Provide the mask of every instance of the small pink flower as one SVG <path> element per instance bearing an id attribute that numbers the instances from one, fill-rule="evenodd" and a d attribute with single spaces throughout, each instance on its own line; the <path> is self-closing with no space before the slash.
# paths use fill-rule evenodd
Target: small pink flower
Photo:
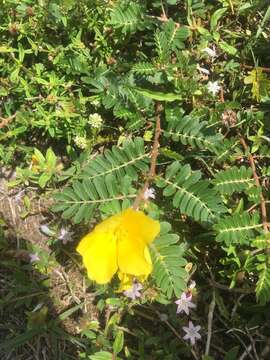
<path id="1" fill-rule="evenodd" d="M 139 283 L 134 283 L 132 287 L 129 289 L 123 292 L 125 296 L 131 298 L 132 300 L 136 300 L 134 299 L 141 297 L 140 289 L 141 291 L 143 288 L 143 286 Z"/>
<path id="2" fill-rule="evenodd" d="M 183 338 L 185 340 L 190 340 L 191 345 L 195 345 L 196 339 L 201 339 L 201 335 L 199 333 L 201 326 L 198 325 L 196 326 L 193 325 L 192 321 L 189 321 L 189 323 L 188 327 L 182 327 L 186 334 Z"/>
<path id="3" fill-rule="evenodd" d="M 37 253 L 29 253 L 29 259 L 30 263 L 32 263 L 40 261 L 40 258 Z"/>
<path id="4" fill-rule="evenodd" d="M 147 188 L 144 193 L 144 199 L 146 200 L 151 199 L 149 198 L 155 199 L 155 189 L 151 188 Z"/>
<path id="5" fill-rule="evenodd" d="M 60 234 L 58 238 L 60 240 L 64 243 L 62 244 L 66 244 L 74 239 L 72 237 L 73 233 L 74 232 L 71 232 L 64 228 L 61 228 L 60 230 Z"/>
<path id="6" fill-rule="evenodd" d="M 179 314 L 177 313 L 185 312 L 188 316 L 189 314 L 189 309 L 194 308 L 197 306 L 191 301 L 192 299 L 192 295 L 189 291 L 189 293 L 183 292 L 180 298 L 180 299 L 174 302 L 178 305 L 176 313 Z"/>

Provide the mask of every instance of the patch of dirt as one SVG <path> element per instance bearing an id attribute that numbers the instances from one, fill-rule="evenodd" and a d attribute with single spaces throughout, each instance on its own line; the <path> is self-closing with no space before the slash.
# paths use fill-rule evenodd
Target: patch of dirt
<path id="1" fill-rule="evenodd" d="M 22 188 L 10 189 L 8 186 L 8 182 L 13 178 L 15 173 L 11 171 L 9 173 L 6 169 L 2 169 L 0 173 L 0 216 L 7 226 L 5 232 L 6 238 L 22 239 L 31 243 L 37 244 L 41 248 L 47 251 L 50 251 L 46 243 L 48 238 L 40 232 L 40 225 L 44 222 L 46 213 L 51 205 L 52 201 L 42 197 L 38 197 L 37 193 L 30 188 Z M 24 197 L 27 196 L 30 200 L 30 208 L 26 215 L 26 208 L 24 202 Z"/>

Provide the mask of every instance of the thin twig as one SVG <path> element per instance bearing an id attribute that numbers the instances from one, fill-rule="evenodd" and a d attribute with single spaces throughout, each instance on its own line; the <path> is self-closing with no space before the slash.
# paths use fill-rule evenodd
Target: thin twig
<path id="1" fill-rule="evenodd" d="M 232 329 L 231 326 L 226 323 L 222 317 L 217 314 L 218 315 L 216 315 L 218 319 L 225 327 L 229 329 L 226 333 L 227 334 L 232 334 L 241 344 L 245 350 L 247 356 L 248 356 L 252 359 L 250 360 L 254 360 L 250 353 L 250 351 L 252 348 L 252 346 L 250 350 L 249 349 L 245 343 L 242 339 L 235 331 L 236 330 L 240 331 L 237 329 Z M 242 332 L 241 330 L 241 332 L 245 334 L 245 332 Z M 240 359 L 241 358 L 237 359 L 240 360 Z"/>
<path id="2" fill-rule="evenodd" d="M 241 303 L 241 300 L 247 295 L 245 294 L 241 294 L 235 302 L 235 304 L 232 309 L 230 317 L 231 317 L 232 320 L 236 312 L 238 307 Z"/>
<path id="3" fill-rule="evenodd" d="M 161 4 L 162 14 L 161 18 L 165 19 L 164 20 L 164 21 L 168 21 L 169 20 L 166 13 L 163 3 L 163 1 L 161 0 Z"/>
<path id="4" fill-rule="evenodd" d="M 213 316 L 216 302 L 215 301 L 215 289 L 213 292 L 213 297 L 211 302 L 209 306 L 208 319 L 208 326 L 207 339 L 205 351 L 205 356 L 208 356 L 209 354 L 211 341 L 212 335 L 212 334 Z"/>
<path id="5" fill-rule="evenodd" d="M 163 320 L 161 321 L 167 325 L 167 326 L 181 342 L 183 342 L 183 338 L 182 337 L 177 331 L 170 323 L 168 320 Z M 200 360 L 199 359 L 195 351 L 191 348 L 190 349 L 190 350 L 193 356 L 196 360 Z M 161 320 L 161 314 L 158 310 L 154 310 L 159 317 Z"/>
<path id="6" fill-rule="evenodd" d="M 208 279 L 209 283 L 214 287 L 219 289 L 231 292 L 243 294 L 250 294 L 254 293 L 255 289 L 256 288 L 229 288 L 228 286 L 220 284 L 214 280 L 212 279 Z"/>
<path id="7" fill-rule="evenodd" d="M 260 360 L 257 353 L 255 341 L 250 333 L 249 329 L 247 328 L 249 327 L 245 327 L 246 332 L 250 340 L 254 355 L 256 360 Z"/>
<path id="8" fill-rule="evenodd" d="M 0 129 L 4 128 L 5 127 L 16 117 L 17 113 L 14 114 L 6 118 L 0 117 Z"/>
<path id="9" fill-rule="evenodd" d="M 252 70 L 253 69 L 259 68 L 263 71 L 266 72 L 270 72 L 270 68 L 266 67 L 256 67 L 244 64 L 240 65 L 244 68 Z"/>
<path id="10" fill-rule="evenodd" d="M 159 151 L 159 139 L 161 132 L 161 127 L 160 114 L 162 109 L 162 105 L 158 102 L 156 105 L 156 122 L 155 135 L 153 147 L 151 154 L 151 160 L 150 169 L 143 187 L 139 192 L 134 202 L 133 207 L 136 210 L 144 199 L 144 194 L 148 187 L 149 187 L 150 183 L 154 178 L 156 174 L 156 164 L 157 158 Z"/>
<path id="11" fill-rule="evenodd" d="M 261 211 L 263 226 L 265 232 L 268 232 L 267 213 L 265 200 L 263 195 L 261 192 L 260 197 L 260 203 Z M 259 178 L 256 171 L 256 167 L 254 159 L 251 153 L 249 153 L 248 157 L 249 161 L 252 171 L 256 186 L 260 188 L 261 187 Z M 245 151 L 248 151 L 248 147 L 245 140 L 241 135 L 240 137 L 240 141 Z"/>
<path id="12" fill-rule="evenodd" d="M 207 279 L 211 286 L 212 286 L 219 289 L 224 290 L 231 292 L 243 294 L 249 294 L 254 293 L 255 289 L 255 287 L 246 289 L 247 288 L 231 288 L 225 285 L 223 285 L 215 281 L 214 275 L 211 269 L 206 260 L 205 259 L 205 264 L 209 272 L 211 279 Z"/>
<path id="13" fill-rule="evenodd" d="M 250 353 L 252 349 L 252 345 L 250 344 L 243 353 L 240 357 L 239 360 L 243 360 L 249 355 L 250 357 Z"/>

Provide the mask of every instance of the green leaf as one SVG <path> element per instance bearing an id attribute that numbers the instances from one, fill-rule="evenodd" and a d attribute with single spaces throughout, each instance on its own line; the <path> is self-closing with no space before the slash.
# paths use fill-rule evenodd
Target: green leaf
<path id="1" fill-rule="evenodd" d="M 238 50 L 236 48 L 224 41 L 223 41 L 219 43 L 219 46 L 222 50 L 230 55 L 236 56 L 235 55 L 237 54 Z"/>
<path id="2" fill-rule="evenodd" d="M 265 305 L 270 299 L 270 268 L 269 264 L 265 263 L 263 263 L 257 266 L 257 270 L 259 271 L 259 278 L 256 285 L 256 292 L 257 300 L 263 305 Z"/>
<path id="3" fill-rule="evenodd" d="M 179 209 L 182 213 L 192 217 L 197 221 L 204 223 L 205 222 L 212 222 L 224 212 L 226 212 L 226 208 L 222 205 L 222 201 L 214 189 L 209 187 L 209 183 L 205 180 L 201 180 L 201 171 L 192 171 L 189 165 L 182 166 L 177 160 L 167 167 L 164 179 L 160 177 L 156 179 L 157 186 L 163 188 L 163 195 L 168 197 L 173 196 L 173 206 Z"/>
<path id="4" fill-rule="evenodd" d="M 222 135 L 218 134 L 214 135 L 209 135 L 205 133 L 203 129 L 207 122 L 200 122 L 198 118 L 194 116 L 189 115 L 183 116 L 183 112 L 182 112 L 177 108 L 172 108 L 166 107 L 166 119 L 168 123 L 168 126 L 164 133 L 166 137 L 171 137 L 174 142 L 180 141 L 184 145 L 188 145 L 194 148 L 198 148 L 207 151 L 216 152 L 221 143 Z"/>
<path id="5" fill-rule="evenodd" d="M 52 149 L 50 148 L 49 148 L 46 153 L 46 158 L 47 166 L 48 166 L 53 170 L 55 168 L 57 160 L 57 158 Z"/>
<path id="6" fill-rule="evenodd" d="M 117 354 L 121 352 L 123 348 L 124 344 L 124 332 L 122 330 L 118 330 L 116 336 L 116 337 L 113 344 L 113 348 L 114 354 Z"/>
<path id="7" fill-rule="evenodd" d="M 212 31 L 216 30 L 218 21 L 220 20 L 223 15 L 227 12 L 228 8 L 227 7 L 225 8 L 221 8 L 215 11 L 211 17 L 210 22 L 211 31 Z"/>
<path id="8" fill-rule="evenodd" d="M 217 232 L 217 238 L 216 236 L 217 241 L 221 241 L 226 243 L 226 245 L 235 244 L 249 244 L 251 240 L 254 236 L 256 231 L 257 231 L 263 226 L 259 222 L 259 213 L 254 213 L 253 215 L 249 215 L 249 213 L 245 212 L 240 214 L 238 213 L 226 217 L 222 219 L 216 224 L 215 223 L 214 228 Z"/>
<path id="9" fill-rule="evenodd" d="M 94 354 L 95 355 L 90 355 L 89 359 L 94 360 L 112 360 L 113 358 L 113 354 L 106 351 L 101 351 Z M 120 360 L 120 358 L 118 357 L 116 357 L 115 360 Z"/>
<path id="10" fill-rule="evenodd" d="M 34 156 L 35 156 L 37 160 L 40 164 L 45 163 L 45 158 L 41 152 L 37 149 L 35 147 L 34 152 Z"/>
<path id="11" fill-rule="evenodd" d="M 162 92 L 145 89 L 139 88 L 134 88 L 135 91 L 144 96 L 153 100 L 169 102 L 172 102 L 178 100 L 182 100 L 182 96 L 179 94 L 178 94 L 167 92 L 166 93 Z"/>
<path id="12" fill-rule="evenodd" d="M 253 70 L 249 72 L 249 75 L 244 78 L 244 83 L 247 84 L 251 84 L 252 86 L 251 93 L 252 91 L 252 97 L 258 101 L 260 101 L 262 97 L 267 96 L 269 92 L 270 86 L 270 82 L 267 77 L 263 72 L 263 68 L 258 67 L 253 69 Z"/>
<path id="13" fill-rule="evenodd" d="M 232 167 L 226 170 L 218 172 L 215 176 L 215 179 L 212 181 L 215 186 L 216 190 L 221 193 L 230 195 L 236 192 L 240 192 L 246 190 L 255 185 L 254 180 L 252 176 L 252 172 L 251 168 L 247 168 L 243 166 L 239 167 Z"/>
<path id="14" fill-rule="evenodd" d="M 117 5 L 119 6 L 116 5 L 112 11 L 111 14 L 110 24 L 116 29 L 121 28 L 124 34 L 137 32 L 136 31 L 143 28 L 143 21 L 141 8 L 138 4 L 131 2 L 125 6 Z"/>
<path id="15" fill-rule="evenodd" d="M 178 243 L 179 241 L 179 236 L 175 234 L 170 234 L 171 224 L 162 221 L 161 226 L 161 232 L 159 237 L 155 239 L 153 243 L 150 246 L 150 250 L 153 261 L 153 269 L 152 276 L 155 280 L 157 284 L 169 299 L 174 295 L 179 297 L 181 293 L 186 287 L 186 272 L 184 268 L 186 261 L 183 256 L 184 251 L 184 247 Z"/>
<path id="16" fill-rule="evenodd" d="M 39 178 L 38 183 L 39 185 L 42 189 L 45 188 L 46 185 L 51 178 L 52 176 L 51 174 L 43 173 Z"/>

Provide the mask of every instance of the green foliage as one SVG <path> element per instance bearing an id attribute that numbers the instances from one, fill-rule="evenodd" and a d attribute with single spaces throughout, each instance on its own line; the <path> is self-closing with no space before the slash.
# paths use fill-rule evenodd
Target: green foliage
<path id="1" fill-rule="evenodd" d="M 157 179 L 157 186 L 163 188 L 163 196 L 168 197 L 173 196 L 173 206 L 179 209 L 181 213 L 189 216 L 200 222 L 213 222 L 221 213 L 226 211 L 226 208 L 222 205 L 221 200 L 214 189 L 209 187 L 209 183 L 205 180 L 201 180 L 201 171 L 192 171 L 189 165 L 182 166 L 179 162 L 176 161 L 167 167 L 165 177 Z"/>
<path id="2" fill-rule="evenodd" d="M 240 214 L 236 213 L 231 216 L 227 216 L 219 221 L 214 227 L 217 232 L 216 241 L 223 242 L 227 245 L 234 244 L 249 244 L 251 239 L 253 238 L 256 230 L 258 231 L 262 226 L 259 222 L 259 215 L 257 212 L 252 215 L 246 212 Z"/>
<path id="3" fill-rule="evenodd" d="M 250 71 L 249 75 L 244 78 L 245 85 L 246 84 L 251 84 L 252 86 L 252 94 L 253 98 L 257 100 L 258 102 L 260 101 L 262 97 L 267 96 L 269 95 L 270 83 L 266 76 L 263 72 L 261 68 L 255 68 L 254 70 Z"/>
<path id="4" fill-rule="evenodd" d="M 239 167 L 241 168 L 233 167 L 226 170 L 218 172 L 215 176 L 213 183 L 215 185 L 215 189 L 222 194 L 232 195 L 235 192 L 239 192 L 244 191 L 251 187 L 255 185 L 252 176 L 252 172 L 251 168 L 247 168 L 243 166 Z"/>
<path id="5" fill-rule="evenodd" d="M 166 22 L 162 30 L 155 33 L 155 41 L 156 49 L 158 56 L 158 60 L 160 63 L 164 63 L 168 60 L 170 55 L 172 51 L 176 51 L 178 49 L 182 49 L 185 47 L 183 42 L 187 39 L 190 33 L 188 27 L 181 27 L 173 21 L 169 20 L 170 21 Z"/>
<path id="6" fill-rule="evenodd" d="M 56 180 L 56 175 L 60 173 L 61 169 L 61 165 L 57 163 L 57 158 L 55 154 L 51 148 L 47 149 L 45 156 L 41 153 L 38 149 L 34 148 L 34 154 L 32 155 L 32 159 L 29 168 L 23 168 L 17 167 L 16 170 L 17 175 L 16 180 L 10 181 L 9 184 L 10 187 L 16 186 L 20 184 L 29 185 L 30 183 L 34 184 L 38 184 L 40 188 L 44 189 L 48 183 L 52 183 L 52 180 Z"/>
<path id="7" fill-rule="evenodd" d="M 259 277 L 256 286 L 256 293 L 258 301 L 264 305 L 265 304 L 270 300 L 270 267 L 268 262 L 264 262 L 266 263 L 262 263 L 257 266 L 257 269 L 259 273 Z"/>
<path id="8" fill-rule="evenodd" d="M 138 30 L 142 29 L 144 27 L 142 13 L 142 9 L 138 4 L 134 3 L 130 3 L 122 6 L 120 5 L 112 9 L 110 23 L 114 28 L 121 28 L 122 33 L 126 34 L 129 33 L 134 33 Z"/>
<path id="9" fill-rule="evenodd" d="M 80 175 L 80 178 L 92 180 L 98 177 L 103 177 L 107 175 L 112 174 L 116 176 L 119 181 L 127 174 L 131 179 L 137 180 L 138 175 L 138 171 L 146 172 L 148 171 L 149 153 L 145 152 L 144 143 L 142 138 L 136 137 L 134 141 L 128 140 L 125 141 L 122 148 L 115 146 L 113 146 L 111 150 L 105 150 L 104 155 L 99 155 L 92 159 L 84 166 L 82 171 Z"/>
<path id="10" fill-rule="evenodd" d="M 186 261 L 183 257 L 184 251 L 185 249 L 183 245 L 179 245 L 179 236 L 175 234 L 170 234 L 171 224 L 163 222 L 165 223 L 161 223 L 161 230 L 160 235 L 151 245 L 151 251 L 154 267 L 152 275 L 157 285 L 163 293 L 165 293 L 169 299 L 172 297 L 173 293 L 179 297 L 186 287 L 186 278 L 187 274 L 183 267 L 186 265 Z"/>
<path id="11" fill-rule="evenodd" d="M 153 100 L 169 102 L 172 102 L 177 100 L 181 100 L 181 95 L 173 94 L 175 93 L 162 92 L 145 89 L 135 88 L 135 91 L 145 97 L 149 98 Z"/>
<path id="12" fill-rule="evenodd" d="M 6 0 L 1 2 L 0 21 L 0 148 L 1 179 L 0 184 L 0 269 L 1 291 L 0 307 L 1 323 L 0 359 L 42 358 L 46 355 L 48 359 L 73 358 L 92 359 L 145 359 L 168 360 L 198 358 L 235 359 L 246 352 L 246 348 L 236 335 L 236 328 L 248 339 L 254 339 L 248 356 L 257 358 L 263 354 L 267 318 L 267 304 L 270 300 L 269 233 L 269 176 L 270 172 L 269 79 L 269 1 L 218 0 L 113 1 L 87 0 Z M 75 249 L 80 238 L 93 229 L 97 222 L 132 206 L 137 196 L 139 209 L 161 223 L 161 234 L 149 245 L 154 271 L 142 283 L 142 288 L 133 300 L 115 290 L 116 282 L 100 286 L 84 278 L 81 261 Z M 193 348 L 185 341 L 183 328 L 190 320 L 201 327 L 201 338 Z M 189 294 L 199 310 L 191 309 L 189 315 L 176 316 L 175 299 Z M 31 234 L 39 232 L 39 221 L 54 230 L 39 240 L 44 249 L 37 249 Z M 214 316 L 210 350 L 205 352 L 205 325 L 212 310 Z M 156 133 L 157 110 L 161 129 Z M 29 235 L 21 230 L 30 224 Z M 31 262 L 30 253 L 41 259 Z M 53 213 L 46 207 L 53 200 Z"/>
<path id="13" fill-rule="evenodd" d="M 189 145 L 193 147 L 210 151 L 214 151 L 216 147 L 219 147 L 222 137 L 220 134 L 212 135 L 208 135 L 202 130 L 207 123 L 205 122 L 200 122 L 198 118 L 189 115 L 183 116 L 183 113 L 179 109 L 175 108 L 168 108 L 166 112 L 166 119 L 168 122 L 168 128 L 167 128 L 164 136 L 171 137 L 173 141 L 180 141 L 184 145 Z"/>
<path id="14" fill-rule="evenodd" d="M 93 213 L 97 206 L 101 206 L 107 213 L 112 214 L 120 212 L 123 209 L 130 207 L 131 205 L 130 199 L 135 197 L 134 190 L 131 186 L 131 180 L 127 175 L 119 182 L 115 176 L 111 174 L 108 174 L 103 177 L 96 177 L 92 180 L 86 178 L 82 181 L 74 181 L 72 187 L 68 187 L 54 196 L 58 203 L 52 207 L 53 212 L 63 211 L 62 215 L 63 219 L 70 219 L 72 218 L 75 224 L 82 222 L 82 221 L 87 222 L 93 217 Z"/>

